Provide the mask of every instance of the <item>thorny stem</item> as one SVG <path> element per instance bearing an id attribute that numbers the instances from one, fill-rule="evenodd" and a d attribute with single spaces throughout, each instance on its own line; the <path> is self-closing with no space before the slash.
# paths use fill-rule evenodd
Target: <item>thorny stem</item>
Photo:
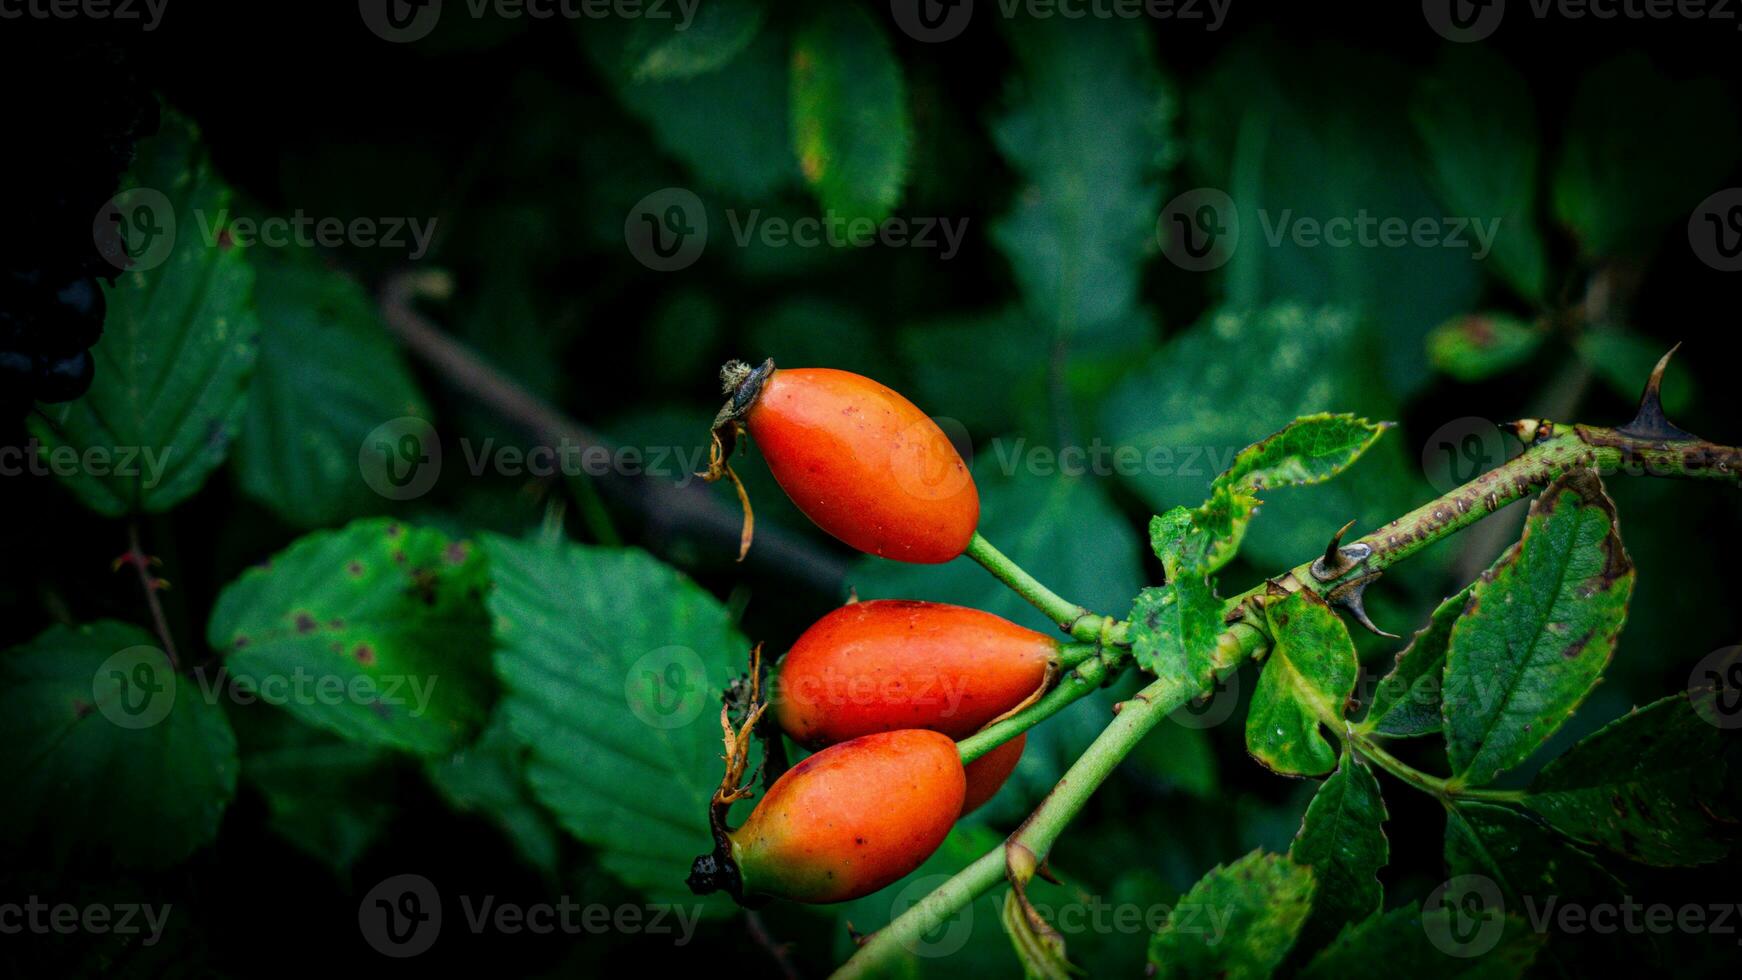
<path id="1" fill-rule="evenodd" d="M 1345 583 L 1378 572 L 1541 488 L 1575 467 L 1596 467 L 1600 472 L 1742 481 L 1742 450 L 1716 445 L 1673 429 L 1643 425 L 1645 404 L 1638 419 L 1620 430 L 1528 420 L 1513 426 L 1528 448 L 1519 456 L 1356 541 L 1370 551 L 1339 574 L 1320 582 L 1309 561 L 1228 601 L 1230 611 L 1276 584 L 1326 594 Z M 834 976 L 847 977 L 882 975 L 923 935 L 995 885 L 1012 870 L 1029 873 L 1040 865 L 1063 829 L 1140 738 L 1208 679 L 1158 678 L 1123 709 L 1005 845 L 990 850 L 868 939 Z M 1099 616 L 1083 636 L 1075 628 L 1087 612 L 1051 593 L 976 535 L 967 552 L 1077 638 L 1109 645 L 1126 640 L 1130 625 Z M 1410 785 L 1442 799 L 1516 800 L 1516 791 L 1460 788 L 1408 766 L 1372 740 L 1342 724 L 1332 726 L 1365 757 Z M 1053 691 L 1030 708 L 960 743 L 982 752 L 1026 727 L 1030 712 L 1063 707 L 1049 702 Z M 1234 627 L 1223 635 L 1238 639 L 1218 662 L 1225 671 L 1257 653 L 1268 639 L 1256 630 Z M 1012 852 L 1022 855 L 1014 866 L 1009 862 Z M 1656 402 L 1649 387 L 1646 402 Z M 1652 385 L 1661 377 L 1661 362 Z"/>
<path id="2" fill-rule="evenodd" d="M 1096 615 L 1091 610 L 1063 598 L 1046 587 L 976 532 L 964 553 L 976 561 L 1007 586 L 1033 605 L 1075 639 L 1087 642 L 1099 642 L 1107 639 L 1105 632 L 1115 621 L 1110 617 Z"/>

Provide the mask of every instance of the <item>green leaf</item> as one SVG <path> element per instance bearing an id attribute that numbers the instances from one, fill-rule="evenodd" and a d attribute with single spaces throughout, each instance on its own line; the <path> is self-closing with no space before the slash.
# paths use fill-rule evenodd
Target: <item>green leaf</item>
<path id="1" fill-rule="evenodd" d="M 1512 369 L 1528 361 L 1549 334 L 1541 327 L 1504 314 L 1484 313 L 1457 316 L 1436 326 L 1427 337 L 1429 357 L 1436 369 L 1462 382 L 1478 382 Z"/>
<path id="2" fill-rule="evenodd" d="M 1435 945 L 1430 936 L 1454 936 L 1468 929 L 1468 923 L 1454 924 L 1453 917 L 1463 914 L 1462 910 L 1442 908 L 1424 913 L 1415 902 L 1346 928 L 1332 943 L 1319 952 L 1300 974 L 1301 980 L 1393 980 L 1405 964 L 1413 980 L 1508 980 L 1522 976 L 1534 961 L 1544 938 L 1530 929 L 1527 921 L 1518 915 L 1505 915 L 1491 949 L 1474 956 L 1452 955 Z"/>
<path id="3" fill-rule="evenodd" d="M 450 805 L 463 812 L 479 812 L 501 828 L 527 863 L 550 876 L 558 873 L 559 843 L 556 823 L 534 798 L 525 774 L 529 750 L 512 734 L 505 711 L 497 710 L 477 740 L 448 756 L 425 761 L 425 774 Z"/>
<path id="4" fill-rule="evenodd" d="M 1409 645 L 1397 655 L 1393 670 L 1378 682 L 1370 709 L 1359 727 L 1362 731 L 1393 737 L 1410 737 L 1441 731 L 1442 692 L 1446 655 L 1454 624 L 1463 615 L 1475 587 L 1473 583 L 1457 594 L 1444 600 L 1432 613 L 1429 623 L 1413 636 Z"/>
<path id="5" fill-rule="evenodd" d="M 1676 694 L 1635 710 L 1578 743 L 1565 754 L 1550 762 L 1533 782 L 1523 803 L 1560 831 L 1584 843 L 1599 846 L 1638 862 L 1662 866 L 1683 866 L 1721 860 L 1730 850 L 1728 832 L 1718 821 L 1732 822 L 1720 798 L 1726 771 L 1721 730 L 1701 718 L 1685 694 Z"/>
<path id="6" fill-rule="evenodd" d="M 1710 190 L 1721 185 L 1742 146 L 1735 107 L 1724 84 L 1712 78 L 1676 80 L 1659 70 L 1641 53 L 1627 53 L 1595 69 L 1582 79 L 1565 123 L 1564 147 L 1553 177 L 1553 202 L 1556 218 L 1575 234 L 1583 255 L 1594 258 L 1653 252 L 1664 229 L 1685 217 Z"/>
<path id="7" fill-rule="evenodd" d="M 75 627 L 55 626 L 0 656 L 0 740 L 9 748 L 0 755 L 0 783 L 6 787 L 7 803 L 0 811 L 0 840 L 11 853 L 61 865 L 74 861 L 148 869 L 171 867 L 213 840 L 235 790 L 238 767 L 235 735 L 222 709 L 198 686 L 175 672 L 151 635 L 135 626 L 106 620 Z"/>
<path id="8" fill-rule="evenodd" d="M 1008 33 L 1018 68 L 1005 111 L 991 126 L 998 149 L 1022 181 L 1012 210 L 993 224 L 992 239 L 1010 262 L 1026 306 L 1052 336 L 1073 337 L 1117 329 L 1137 311 L 1141 268 L 1153 251 L 1154 223 L 1160 204 L 1159 174 L 1175 155 L 1171 133 L 1177 97 L 1159 73 L 1147 32 L 1134 20 L 1104 18 L 1067 23 L 1012 22 Z"/>
<path id="9" fill-rule="evenodd" d="M 1230 308 L 1256 311 L 1274 303 L 1332 304 L 1349 313 L 1375 348 L 1359 359 L 1343 348 L 1304 364 L 1283 361 L 1292 368 L 1385 390 L 1394 396 L 1410 395 L 1431 379 L 1422 339 L 1433 325 L 1474 307 L 1481 291 L 1483 262 L 1475 258 L 1494 215 L 1453 214 L 1433 197 L 1414 151 L 1407 106 L 1418 67 L 1335 43 L 1299 44 L 1261 37 L 1228 46 L 1189 102 L 1191 147 L 1204 184 L 1228 193 L 1238 218 L 1238 242 L 1222 271 L 1223 300 Z M 1350 231 L 1351 247 L 1333 247 L 1315 232 L 1332 230 L 1331 222 L 1370 222 L 1366 246 Z M 1400 232 L 1424 221 L 1438 231 L 1432 241 L 1405 237 L 1402 247 L 1383 247 L 1384 222 Z M 1253 364 L 1253 347 L 1246 358 L 1226 363 L 1262 375 L 1277 368 Z M 1322 398 L 1275 421 L 1329 407 Z M 1484 220 L 1482 228 L 1455 223 L 1470 217 Z M 1310 88 L 1297 83 L 1308 76 L 1315 80 Z M 1366 409 L 1344 402 L 1335 408 Z"/>
<path id="10" fill-rule="evenodd" d="M 1490 48 L 1480 45 L 1454 45 L 1443 49 L 1438 63 L 1416 88 L 1409 116 L 1428 166 L 1428 173 L 1437 197 L 1452 214 L 1480 219 L 1499 219 L 1490 257 L 1495 270 L 1517 293 L 1532 301 L 1544 300 L 1547 275 L 1546 245 L 1537 220 L 1537 189 L 1540 161 L 1539 126 L 1532 93 L 1526 79 Z"/>
<path id="11" fill-rule="evenodd" d="M 1451 876 L 1474 875 L 1489 879 L 1490 885 L 1465 897 L 1486 906 L 1476 912 L 1522 914 L 1533 919 L 1552 916 L 1559 906 L 1575 902 L 1589 907 L 1601 904 L 1618 908 L 1628 900 L 1626 888 L 1586 854 L 1519 812 L 1496 805 L 1462 802 L 1448 809 L 1444 858 Z M 1642 937 L 1619 931 L 1586 930 L 1566 941 L 1549 943 L 1548 953 L 1567 975 L 1584 975 L 1604 962 L 1625 963 L 1639 960 Z M 1553 918 L 1539 928 L 1552 928 Z"/>
<path id="12" fill-rule="evenodd" d="M 1323 782 L 1308 807 L 1300 829 L 1288 853 L 1295 862 L 1312 868 L 1316 886 L 1312 912 L 1301 933 L 1300 949 L 1313 950 L 1336 936 L 1346 926 L 1361 922 L 1380 911 L 1384 893 L 1376 874 L 1387 863 L 1389 847 L 1381 824 L 1388 818 L 1376 779 L 1364 763 L 1346 751 L 1336 772 Z"/>
<path id="13" fill-rule="evenodd" d="M 1373 423 L 1350 414 L 1321 413 L 1294 419 L 1279 431 L 1240 451 L 1226 471 L 1216 478 L 1215 485 L 1255 491 L 1276 487 L 1308 485 L 1325 482 L 1349 467 L 1367 451 L 1389 427 L 1388 423 Z"/>
<path id="14" fill-rule="evenodd" d="M 1232 864 L 1213 869 L 1182 897 L 1159 932 L 1150 939 L 1149 960 L 1155 976 L 1164 980 L 1213 976 L 1236 980 L 1269 977 L 1287 955 L 1308 916 L 1315 887 L 1314 872 L 1281 856 L 1254 851 Z"/>
<path id="15" fill-rule="evenodd" d="M 657 145 L 686 166 L 702 184 L 740 200 L 762 202 L 797 180 L 798 171 L 789 134 L 786 40 L 774 31 L 762 31 L 744 51 L 717 70 L 692 78 L 634 82 L 612 67 L 623 55 L 622 39 L 611 30 L 598 30 L 590 23 L 580 32 L 595 60 L 604 67 L 624 108 L 648 126 Z"/>
<path id="16" fill-rule="evenodd" d="M 1337 762 L 1337 753 L 1318 730 L 1320 723 L 1331 724 L 1342 717 L 1345 703 L 1352 694 L 1359 670 L 1355 649 L 1346 627 L 1322 598 L 1304 589 L 1274 600 L 1265 607 L 1273 645 L 1253 692 L 1247 718 L 1246 741 L 1248 751 L 1265 766 L 1281 774 L 1310 776 L 1330 772 Z"/>
<path id="17" fill-rule="evenodd" d="M 815 192 L 826 215 L 852 221 L 881 222 L 898 202 L 908 175 L 913 140 L 902 71 L 880 26 L 857 6 L 826 5 L 816 9 L 794 39 L 791 60 L 791 126 L 794 150 L 805 178 Z"/>
<path id="18" fill-rule="evenodd" d="M 215 175 L 192 123 L 167 112 L 158 135 L 140 143 L 136 160 L 123 185 L 135 194 L 163 194 L 156 207 L 142 196 L 124 207 L 133 226 L 152 221 L 165 233 L 131 242 L 143 265 L 167 248 L 160 266 L 124 272 L 106 292 L 107 310 L 103 339 L 92 349 L 96 376 L 87 395 L 30 420 L 45 454 L 63 446 L 77 450 L 87 463 L 62 479 L 84 504 L 106 516 L 166 511 L 193 494 L 223 461 L 245 409 L 247 380 L 256 358 L 257 326 L 251 303 L 255 275 L 243 248 L 232 246 L 226 236 L 232 193 Z"/>
<path id="19" fill-rule="evenodd" d="M 1442 712 L 1448 753 L 1457 785 L 1481 785 L 1521 762 L 1558 730 L 1595 684 L 1610 657 L 1624 619 L 1634 579 L 1632 563 L 1617 533 L 1614 508 L 1594 471 L 1580 469 L 1555 480 L 1532 504 L 1522 537 L 1476 583 L 1467 612 L 1453 626 L 1446 668 Z"/>
<path id="20" fill-rule="evenodd" d="M 497 586 L 488 600 L 497 639 L 496 669 L 505 689 L 503 706 L 511 732 L 528 748 L 527 777 L 535 796 L 568 832 L 599 850 L 602 864 L 625 883 L 657 897 L 696 902 L 682 884 L 692 859 L 712 847 L 707 818 L 708 801 L 721 776 L 718 694 L 748 663 L 748 646 L 721 603 L 683 575 L 639 550 L 585 547 L 556 539 L 516 540 L 493 536 L 485 540 Z M 716 913 L 727 907 L 718 896 L 701 903 Z"/>
<path id="21" fill-rule="evenodd" d="M 1153 517 L 1150 524 L 1150 545 L 1171 581 L 1191 574 L 1199 577 L 1217 571 L 1237 554 L 1259 502 L 1250 492 L 1218 484 L 1212 489 L 1210 499 L 1198 508 L 1175 507 L 1164 514 Z"/>
<path id="22" fill-rule="evenodd" d="M 693 20 L 663 20 L 652 17 L 635 18 L 624 54 L 629 66 L 630 77 L 636 81 L 686 79 L 719 69 L 741 53 L 756 37 L 766 15 L 764 0 L 712 0 L 694 8 Z"/>
<path id="23" fill-rule="evenodd" d="M 223 655 L 230 680 L 309 723 L 356 741 L 428 755 L 450 750 L 467 740 L 486 718 L 490 696 L 488 619 L 482 601 L 489 580 L 485 562 L 469 542 L 385 519 L 371 519 L 303 536 L 264 565 L 246 571 L 220 593 L 208 627 L 208 642 Z"/>
<path id="24" fill-rule="evenodd" d="M 252 707 L 234 712 L 243 762 L 242 777 L 266 802 L 268 826 L 298 849 L 344 876 L 388 828 L 397 808 L 392 766 L 393 752 L 378 746 L 347 741 L 298 721 L 287 712 L 268 707 Z"/>
<path id="25" fill-rule="evenodd" d="M 1213 588 L 1200 576 L 1187 576 L 1158 587 L 1145 588 L 1137 597 L 1129 615 L 1132 649 L 1137 664 L 1143 669 L 1160 676 L 1189 678 L 1199 683 L 1206 683 L 1218 666 L 1215 657 L 1218 639 L 1223 629 L 1223 603 L 1214 594 Z"/>
<path id="26" fill-rule="evenodd" d="M 399 417 L 429 418 L 429 411 L 395 343 L 386 334 L 373 301 L 355 281 L 308 258 L 269 262 L 256 290 L 261 356 L 235 452 L 236 471 L 243 490 L 294 524 L 305 527 L 327 526 L 380 510 L 386 501 L 363 481 L 358 458 L 371 431 Z"/>
<path id="27" fill-rule="evenodd" d="M 1219 474 L 1233 466 L 1257 434 L 1281 430 L 1296 418 L 1336 407 L 1373 417 L 1395 414 L 1395 403 L 1361 376 L 1363 342 L 1355 319 L 1334 310 L 1284 305 L 1252 313 L 1217 311 L 1170 341 L 1111 391 L 1101 411 L 1102 425 L 1113 445 L 1135 449 L 1143 463 L 1118 473 L 1156 514 L 1210 495 Z M 1291 567 L 1322 549 L 1331 532 L 1353 517 L 1372 527 L 1411 508 L 1426 488 L 1418 467 L 1395 440 L 1377 445 L 1354 463 L 1349 479 L 1334 481 L 1306 493 L 1275 494 L 1265 501 L 1266 519 L 1255 522 L 1240 542 L 1241 553 L 1260 567 Z M 1242 527 L 1246 502 L 1226 501 L 1229 528 Z"/>
<path id="28" fill-rule="evenodd" d="M 1057 932 L 1043 933 L 1037 931 L 1024 914 L 1015 889 L 1006 892 L 1001 911 L 1001 922 L 1022 967 L 1024 977 L 1033 980 L 1062 980 L 1083 972 L 1071 964 L 1066 955 L 1064 937 Z"/>

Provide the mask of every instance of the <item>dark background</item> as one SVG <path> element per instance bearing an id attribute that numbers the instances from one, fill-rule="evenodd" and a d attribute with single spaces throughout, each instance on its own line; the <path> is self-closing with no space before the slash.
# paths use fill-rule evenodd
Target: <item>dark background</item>
<path id="1" fill-rule="evenodd" d="M 942 398 L 992 405 L 969 421 L 975 446 L 1012 433 L 1043 440 L 1113 438 L 1091 407 L 1148 353 L 1197 322 L 1221 301 L 1221 277 L 1183 271 L 1158 256 L 1142 266 L 1148 333 L 1136 352 L 1092 350 L 1092 379 L 1060 405 L 991 374 L 956 377 L 915 355 L 928 324 L 1020 304 L 1010 262 L 986 232 L 1022 190 L 987 122 L 1005 109 L 1016 66 L 995 17 L 980 17 L 961 38 L 935 47 L 907 39 L 870 3 L 906 74 L 916 133 L 913 174 L 897 214 L 948 215 L 969 221 L 961 255 L 892 248 L 775 258 L 760 270 L 724 247 L 678 275 L 652 272 L 624 248 L 621 219 L 642 195 L 680 185 L 711 195 L 620 101 L 579 36 L 595 25 L 454 19 L 418 45 L 390 45 L 364 30 L 353 4 L 170 4 L 163 26 L 149 34 L 109 31 L 162 101 L 201 126 L 219 172 L 263 214 L 436 216 L 437 246 L 420 264 L 455 276 L 455 297 L 426 311 L 521 385 L 593 429 L 627 442 L 700 441 L 716 403 L 715 367 L 730 356 L 857 368 L 909 393 L 929 412 L 970 416 Z M 350 868 L 334 868 L 275 833 L 260 797 L 244 783 L 215 844 L 181 868 L 146 877 L 9 868 L 9 891 L 65 895 L 140 889 L 176 903 L 177 929 L 158 950 L 5 936 L 5 961 L 30 968 L 122 966 L 147 974 L 443 969 L 538 975 L 547 971 L 774 969 L 740 918 L 706 923 L 695 944 L 676 949 L 658 937 L 443 935 L 438 959 L 382 960 L 360 940 L 357 899 L 378 880 L 411 869 L 437 880 L 445 891 L 523 901 L 610 901 L 624 892 L 571 839 L 564 842 L 564 871 L 557 882 L 524 865 L 493 823 L 453 812 L 406 761 L 373 769 L 359 793 L 390 814 Z M 1470 415 L 1498 421 L 1533 415 L 1617 425 L 1631 415 L 1633 394 L 1580 369 L 1570 341 L 1589 326 L 1561 318 L 1598 276 L 1622 284 L 1612 319 L 1659 350 L 1683 341 L 1668 382 L 1678 423 L 1727 443 L 1739 438 L 1730 355 L 1735 347 L 1734 278 L 1703 265 L 1687 246 L 1686 225 L 1675 221 L 1626 255 L 1589 257 L 1537 200 L 1550 249 L 1548 301 L 1540 307 L 1484 272 L 1469 311 L 1557 316 L 1555 335 L 1521 365 L 1484 381 L 1458 382 L 1440 373 L 1412 386 L 1394 415 L 1411 465 L 1442 423 Z M 1196 95 L 1232 71 L 1255 93 L 1310 107 L 1314 120 L 1344 118 L 1405 161 L 1417 151 L 1364 119 L 1397 120 L 1406 91 L 1448 47 L 1410 5 L 1232 5 L 1227 23 L 1215 33 L 1160 23 L 1149 31 L 1180 111 L 1176 162 L 1162 171 L 1160 201 L 1195 186 L 1226 186 L 1198 149 L 1224 121 L 1203 118 Z M 1201 736 L 1170 734 L 1154 751 L 1139 751 L 1060 843 L 1053 865 L 1094 891 L 1167 902 L 1211 866 L 1259 846 L 1285 848 L 1313 786 L 1271 775 L 1245 756 L 1236 714 Z M 1739 638 L 1729 558 L 1742 536 L 1734 487 L 1611 479 L 1625 538 L 1640 568 L 1630 622 L 1604 685 L 1557 741 L 1558 746 L 1621 713 L 1683 687 L 1695 661 Z M 635 489 L 606 488 L 605 511 L 618 537 L 648 547 L 743 609 L 743 631 L 777 649 L 856 586 L 885 579 L 799 520 L 750 458 L 742 466 L 770 524 L 784 526 L 819 557 L 811 567 L 732 563 L 729 537 L 649 513 Z M 1736 23 L 1534 20 L 1520 3 L 1486 44 L 1528 80 L 1544 149 L 1544 184 L 1582 79 L 1593 68 L 1631 51 L 1669 78 L 1717 77 L 1730 97 L 1731 119 L 1688 117 L 1686 126 L 1733 130 L 1739 104 Z M 121 524 L 91 516 L 50 481 L 9 478 L 0 637 L 8 646 L 58 620 L 146 620 L 131 575 L 112 575 L 108 561 L 126 547 Z M 166 595 L 172 630 L 191 640 L 218 588 L 298 533 L 222 479 L 147 529 L 175 586 Z M 580 540 L 600 535 L 562 482 L 456 478 L 404 514 L 511 533 L 537 526 L 554 501 Z M 1380 625 L 1406 634 L 1510 539 L 1471 533 L 1400 572 L 1373 598 Z M 1441 876 L 1440 813 L 1432 801 L 1388 781 L 1388 905 L 1427 894 Z M 805 976 L 838 963 L 840 925 L 830 912 L 775 905 L 761 916 Z M 1689 872 L 1637 872 L 1638 895 L 1679 903 L 1735 899 L 1735 862 Z M 449 437 L 516 431 L 417 361 L 417 377 Z M 1734 968 L 1734 940 L 1714 936 L 1667 936 L 1669 960 L 1696 974 Z M 1423 342 L 1382 328 L 1364 336 L 1379 355 L 1327 359 L 1339 386 L 1384 375 L 1384 351 Z M 1138 969 L 1142 936 L 1072 938 L 1072 951 L 1097 970 Z M 392 249 L 346 249 L 324 257 L 371 286 L 410 264 Z M 1049 770 L 1016 781 L 986 818 L 1007 829 L 1039 795 Z M 1116 480 L 1099 481 L 1139 542 L 1154 506 Z M 1009 348 L 1064 357 L 1073 349 L 1029 317 L 1013 327 Z M 801 182 L 740 207 L 815 209 Z M 1734 157 L 1701 161 L 1713 190 L 1742 183 Z M 1223 574 L 1225 593 L 1282 569 L 1248 561 Z M 1412 506 L 1432 493 L 1421 479 L 1385 488 Z M 1357 637 L 1371 668 L 1398 645 Z M 1403 753 L 1431 769 L 1439 749 L 1424 742 Z M 78 65 L 40 65 L 45 86 Z M 1676 183 L 1679 174 L 1640 171 L 1641 183 Z M 792 14 L 775 11 L 764 32 L 787 31 Z M 1159 581 L 1159 567 L 1139 544 L 1146 581 Z M 1306 530 L 1321 541 L 1341 519 Z"/>

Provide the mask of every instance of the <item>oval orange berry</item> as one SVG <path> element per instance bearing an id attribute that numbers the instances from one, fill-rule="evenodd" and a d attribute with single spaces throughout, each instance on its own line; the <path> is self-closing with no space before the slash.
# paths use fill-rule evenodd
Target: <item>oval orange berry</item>
<path id="1" fill-rule="evenodd" d="M 980 519 L 978 491 L 963 459 L 936 423 L 900 394 L 871 379 L 842 370 L 800 368 L 753 374 L 751 383 L 762 387 L 733 399 L 750 401 L 741 411 L 743 421 L 777 481 L 800 510 L 827 533 L 864 552 L 906 562 L 941 563 L 963 554 Z"/>
<path id="2" fill-rule="evenodd" d="M 931 855 L 948 834 L 963 803 L 966 778 L 953 740 L 930 731 L 907 730 L 874 734 L 840 743 L 805 758 L 775 781 L 742 826 L 728 834 L 742 892 L 818 904 L 846 901 L 874 892 L 910 873 Z"/>
<path id="3" fill-rule="evenodd" d="M 874 732 L 920 727 L 962 740 L 1027 700 L 1041 688 L 1060 645 L 1053 639 L 979 610 L 946 604 L 900 600 L 875 600 L 846 605 L 821 618 L 802 635 L 781 662 L 773 707 L 781 728 L 797 742 L 815 749 Z M 968 764 L 968 812 L 992 797 L 1021 757 L 1020 739 Z"/>

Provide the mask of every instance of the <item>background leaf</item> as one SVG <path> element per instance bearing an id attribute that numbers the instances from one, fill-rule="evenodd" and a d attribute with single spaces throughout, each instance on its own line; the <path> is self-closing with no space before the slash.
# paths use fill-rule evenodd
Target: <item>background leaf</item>
<path id="1" fill-rule="evenodd" d="M 1312 871 L 1283 857 L 1255 851 L 1234 863 L 1215 868 L 1182 897 L 1162 929 L 1151 939 L 1149 960 L 1155 976 L 1163 978 L 1217 976 L 1232 978 L 1267 978 L 1289 952 L 1309 913 L 1315 883 Z"/>
<path id="2" fill-rule="evenodd" d="M 1361 724 L 1363 730 L 1393 737 L 1406 737 L 1430 734 L 1441 730 L 1442 691 L 1444 682 L 1446 655 L 1454 625 L 1464 613 L 1474 588 L 1474 583 L 1459 593 L 1444 600 L 1434 611 L 1428 624 L 1416 633 L 1407 647 L 1398 653 L 1391 671 L 1377 683 L 1369 711 Z"/>
<path id="3" fill-rule="evenodd" d="M 11 854 L 9 867 L 27 854 L 63 865 L 72 861 L 152 870 L 176 864 L 213 839 L 235 790 L 238 768 L 236 738 L 222 709 L 199 686 L 176 673 L 151 636 L 136 626 L 106 620 L 76 627 L 56 626 L 0 656 L 0 738 L 11 748 L 0 757 L 0 778 L 7 787 L 8 803 L 0 812 L 0 840 Z"/>
<path id="4" fill-rule="evenodd" d="M 901 67 L 894 59 L 880 27 L 858 7 L 828 5 L 818 9 L 794 38 L 792 55 L 791 128 L 800 169 L 818 197 L 825 214 L 848 220 L 883 221 L 898 201 L 907 177 L 913 137 Z"/>
<path id="5" fill-rule="evenodd" d="M 489 633 L 482 600 L 489 579 L 484 560 L 469 542 L 386 519 L 371 519 L 304 536 L 264 565 L 247 571 L 220 593 L 208 627 L 208 642 L 224 656 L 230 680 L 282 706 L 300 719 L 350 739 L 427 755 L 449 750 L 464 742 L 485 721 L 491 692 L 488 673 Z"/>
<path id="6" fill-rule="evenodd" d="M 227 224 L 233 193 L 214 173 L 196 127 L 181 117 L 166 112 L 159 135 L 142 143 L 124 186 L 163 194 L 168 207 L 140 205 L 162 231 L 138 242 L 149 259 L 161 245 L 161 234 L 174 233 L 160 266 L 124 272 L 106 293 L 105 335 L 93 350 L 96 377 L 84 398 L 48 410 L 48 417 L 32 419 L 31 430 L 47 449 L 66 445 L 84 453 L 105 453 L 109 462 L 101 475 L 93 464 L 62 475 L 65 483 L 85 505 L 106 516 L 165 511 L 193 494 L 224 459 L 244 412 L 247 380 L 255 362 L 258 326 L 250 300 L 255 276 L 245 251 L 229 242 Z"/>
<path id="7" fill-rule="evenodd" d="M 585 547 L 554 540 L 517 541 L 493 536 L 486 541 L 497 585 L 489 600 L 499 645 L 495 666 L 505 688 L 504 705 L 510 730 L 529 749 L 528 778 L 534 793 L 568 832 L 599 849 L 603 866 L 631 887 L 720 913 L 730 903 L 721 896 L 699 901 L 682 885 L 692 860 L 712 847 L 707 821 L 707 803 L 721 776 L 718 694 L 748 663 L 748 644 L 734 627 L 724 606 L 681 574 L 638 550 Z"/>
<path id="8" fill-rule="evenodd" d="M 1721 730 L 1702 719 L 1684 694 L 1677 694 L 1626 714 L 1549 763 L 1533 782 L 1524 804 L 1566 835 L 1643 863 L 1674 866 L 1705 863 L 1723 858 L 1731 847 L 1730 834 L 1718 821 L 1734 822 L 1718 795 L 1726 781 Z"/>
<path id="9" fill-rule="evenodd" d="M 1300 975 L 1307 980 L 1379 980 L 1396 976 L 1400 964 L 1407 964 L 1411 975 L 1418 980 L 1437 980 L 1464 977 L 1480 977 L 1498 980 L 1523 976 L 1533 963 L 1543 938 L 1531 930 L 1527 921 L 1518 915 L 1505 915 L 1501 933 L 1492 948 L 1476 956 L 1456 957 L 1433 945 L 1429 937 L 1436 932 L 1455 935 L 1451 918 L 1458 913 L 1446 908 L 1424 913 L 1415 903 L 1389 911 L 1346 929 L 1335 941 L 1317 954 Z"/>
<path id="10" fill-rule="evenodd" d="M 270 262 L 257 288 L 261 356 L 235 451 L 235 467 L 243 490 L 297 526 L 313 527 L 337 523 L 383 509 L 387 502 L 363 481 L 357 458 L 369 434 L 378 426 L 405 416 L 428 419 L 430 413 L 396 345 L 384 331 L 372 300 L 354 281 L 307 258 Z"/>

